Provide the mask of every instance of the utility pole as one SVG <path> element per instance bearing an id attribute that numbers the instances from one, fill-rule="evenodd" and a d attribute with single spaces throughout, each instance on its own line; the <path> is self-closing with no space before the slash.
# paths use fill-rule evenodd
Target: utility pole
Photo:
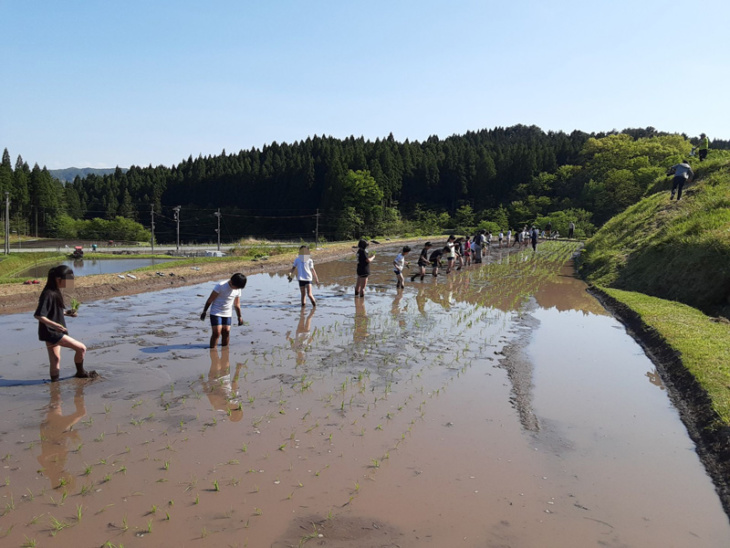
<path id="1" fill-rule="evenodd" d="M 319 228 L 319 210 L 317 207 L 315 218 L 316 216 L 315 235 L 315 249 L 318 249 L 319 235 L 318 226 Z"/>
<path id="2" fill-rule="evenodd" d="M 220 240 L 220 233 L 221 217 L 220 208 L 218 208 L 217 212 L 213 214 L 217 217 L 217 227 L 216 231 L 217 235 L 217 249 L 219 252 L 221 247 Z"/>
<path id="3" fill-rule="evenodd" d="M 5 245 L 4 247 L 5 251 L 5 255 L 9 255 L 10 249 L 10 243 L 9 236 L 10 232 L 9 213 L 9 207 L 10 203 L 9 196 L 9 192 L 6 192 L 5 224 Z"/>
<path id="4" fill-rule="evenodd" d="M 179 252 L 180 244 L 179 232 L 180 218 L 180 214 L 181 206 L 175 206 L 177 207 L 173 208 L 174 214 L 174 218 L 176 222 L 177 227 L 176 232 L 177 236 L 176 243 L 176 251 Z"/>
<path id="5" fill-rule="evenodd" d="M 155 227 L 154 220 L 154 204 L 152 204 L 151 207 L 151 251 L 153 255 L 154 253 L 154 244 L 155 238 L 154 231 Z"/>

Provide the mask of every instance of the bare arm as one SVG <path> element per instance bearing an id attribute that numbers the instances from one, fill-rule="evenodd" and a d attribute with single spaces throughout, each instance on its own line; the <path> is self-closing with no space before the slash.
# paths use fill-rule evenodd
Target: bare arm
<path id="1" fill-rule="evenodd" d="M 63 333 L 67 333 L 67 328 L 55 322 L 44 316 L 34 316 L 36 320 L 50 328 L 54 330 L 59 331 Z"/>
<path id="2" fill-rule="evenodd" d="M 318 276 L 314 267 L 313 265 L 311 269 L 312 271 L 313 277 L 316 284 L 319 284 Z"/>
<path id="3" fill-rule="evenodd" d="M 201 320 L 204 320 L 207 312 L 212 303 L 213 303 L 218 296 L 219 295 L 216 291 L 212 291 L 210 295 L 205 304 L 204 309 L 201 315 Z"/>
<path id="4" fill-rule="evenodd" d="M 238 320 L 238 325 L 241 326 L 243 325 L 243 321 L 242 316 L 240 304 L 240 297 L 236 297 L 234 301 L 234 302 L 233 306 L 237 314 Z"/>

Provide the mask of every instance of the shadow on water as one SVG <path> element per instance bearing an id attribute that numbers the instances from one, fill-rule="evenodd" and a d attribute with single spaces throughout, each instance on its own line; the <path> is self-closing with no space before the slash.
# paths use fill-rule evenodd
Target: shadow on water
<path id="1" fill-rule="evenodd" d="M 210 347 L 206 344 L 177 344 L 175 345 L 164 345 L 160 346 L 144 347 L 140 349 L 141 352 L 147 354 L 161 354 L 176 350 L 194 350 L 207 349 Z"/>

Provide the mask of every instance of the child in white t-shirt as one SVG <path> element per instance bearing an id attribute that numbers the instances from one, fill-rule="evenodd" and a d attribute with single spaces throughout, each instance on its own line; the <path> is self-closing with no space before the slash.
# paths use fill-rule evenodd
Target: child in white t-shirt
<path id="1" fill-rule="evenodd" d="M 309 298 L 313 306 L 316 306 L 316 302 L 313 296 L 312 287 L 312 282 L 319 284 L 318 277 L 314 267 L 313 261 L 309 253 L 309 249 L 305 244 L 299 248 L 299 254 L 295 260 L 288 276 L 289 281 L 292 281 L 294 272 L 296 271 L 300 289 L 301 297 L 301 306 L 304 307 L 306 302 L 305 297 Z"/>
<path id="2" fill-rule="evenodd" d="M 397 289 L 404 288 L 404 281 L 403 270 L 406 265 L 406 257 L 411 250 L 410 246 L 406 246 L 402 248 L 402 252 L 398 254 L 393 262 L 394 268 L 394 272 L 397 278 Z"/>
<path id="3" fill-rule="evenodd" d="M 210 348 L 216 348 L 218 338 L 222 338 L 221 345 L 225 347 L 229 342 L 232 319 L 232 310 L 236 310 L 239 326 L 243 325 L 240 304 L 241 290 L 246 286 L 247 278 L 243 273 L 236 273 L 230 279 L 219 282 L 214 288 L 206 302 L 200 320 L 205 320 L 206 313 L 210 307 L 210 322 L 212 330 L 210 341 Z"/>

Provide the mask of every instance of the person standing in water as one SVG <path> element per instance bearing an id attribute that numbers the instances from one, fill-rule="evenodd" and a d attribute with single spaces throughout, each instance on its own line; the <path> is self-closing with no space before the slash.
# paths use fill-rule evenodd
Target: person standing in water
<path id="1" fill-rule="evenodd" d="M 450 235 L 444 248 L 447 260 L 446 274 L 450 273 L 454 266 L 457 254 L 454 242 L 455 242 L 455 235 Z"/>
<path id="2" fill-rule="evenodd" d="M 443 266 L 442 265 L 442 256 L 449 253 L 449 247 L 445 247 L 442 249 L 437 249 L 432 252 L 430 256 L 430 263 L 433 268 L 433 275 L 434 277 L 438 276 L 439 267 Z"/>
<path id="3" fill-rule="evenodd" d="M 411 276 L 411 282 L 415 281 L 416 276 L 420 276 L 420 280 L 424 280 L 426 269 L 430 265 L 428 258 L 429 251 L 432 246 L 431 242 L 426 242 L 423 248 L 420 253 L 419 258 L 417 263 L 419 268 L 419 272 Z"/>
<path id="4" fill-rule="evenodd" d="M 60 374 L 61 347 L 68 348 L 75 352 L 74 361 L 76 368 L 75 378 L 93 378 L 97 376 L 95 371 L 87 372 L 84 368 L 84 361 L 87 348 L 83 343 L 69 336 L 65 321 L 65 316 L 76 317 L 77 313 L 74 309 L 65 310 L 64 305 L 64 300 L 61 289 L 73 287 L 74 275 L 73 270 L 63 264 L 49 270 L 46 283 L 41 293 L 34 317 L 39 322 L 38 331 L 39 340 L 45 342 L 50 362 L 50 382 L 58 382 Z"/>
<path id="5" fill-rule="evenodd" d="M 246 287 L 247 279 L 243 273 L 236 273 L 230 279 L 219 282 L 214 288 L 206 302 L 200 318 L 204 320 L 209 307 L 211 311 L 210 320 L 212 331 L 210 342 L 210 348 L 215 348 L 220 337 L 222 346 L 228 346 L 232 321 L 232 312 L 235 307 L 239 326 L 243 325 L 240 303 L 241 290 Z"/>
<path id="6" fill-rule="evenodd" d="M 401 289 L 404 288 L 404 281 L 403 270 L 407 264 L 405 259 L 411 250 L 410 246 L 404 246 L 401 252 L 396 257 L 393 262 L 394 268 L 394 272 L 397 278 L 397 289 Z"/>
<path id="7" fill-rule="evenodd" d="M 307 246 L 304 245 L 299 248 L 299 254 L 295 260 L 288 276 L 289 283 L 292 281 L 294 272 L 296 271 L 301 294 L 301 306 L 304 307 L 306 302 L 306 296 L 310 299 L 312 306 L 316 306 L 316 302 L 313 296 L 312 287 L 312 282 L 319 283 L 317 274 Z"/>
<path id="8" fill-rule="evenodd" d="M 368 278 L 370 273 L 370 263 L 374 260 L 375 254 L 370 256 L 366 248 L 369 246 L 368 242 L 364 240 L 360 240 L 358 243 L 357 256 L 357 280 L 355 288 L 355 296 L 364 297 L 364 291 L 367 285 Z"/>

